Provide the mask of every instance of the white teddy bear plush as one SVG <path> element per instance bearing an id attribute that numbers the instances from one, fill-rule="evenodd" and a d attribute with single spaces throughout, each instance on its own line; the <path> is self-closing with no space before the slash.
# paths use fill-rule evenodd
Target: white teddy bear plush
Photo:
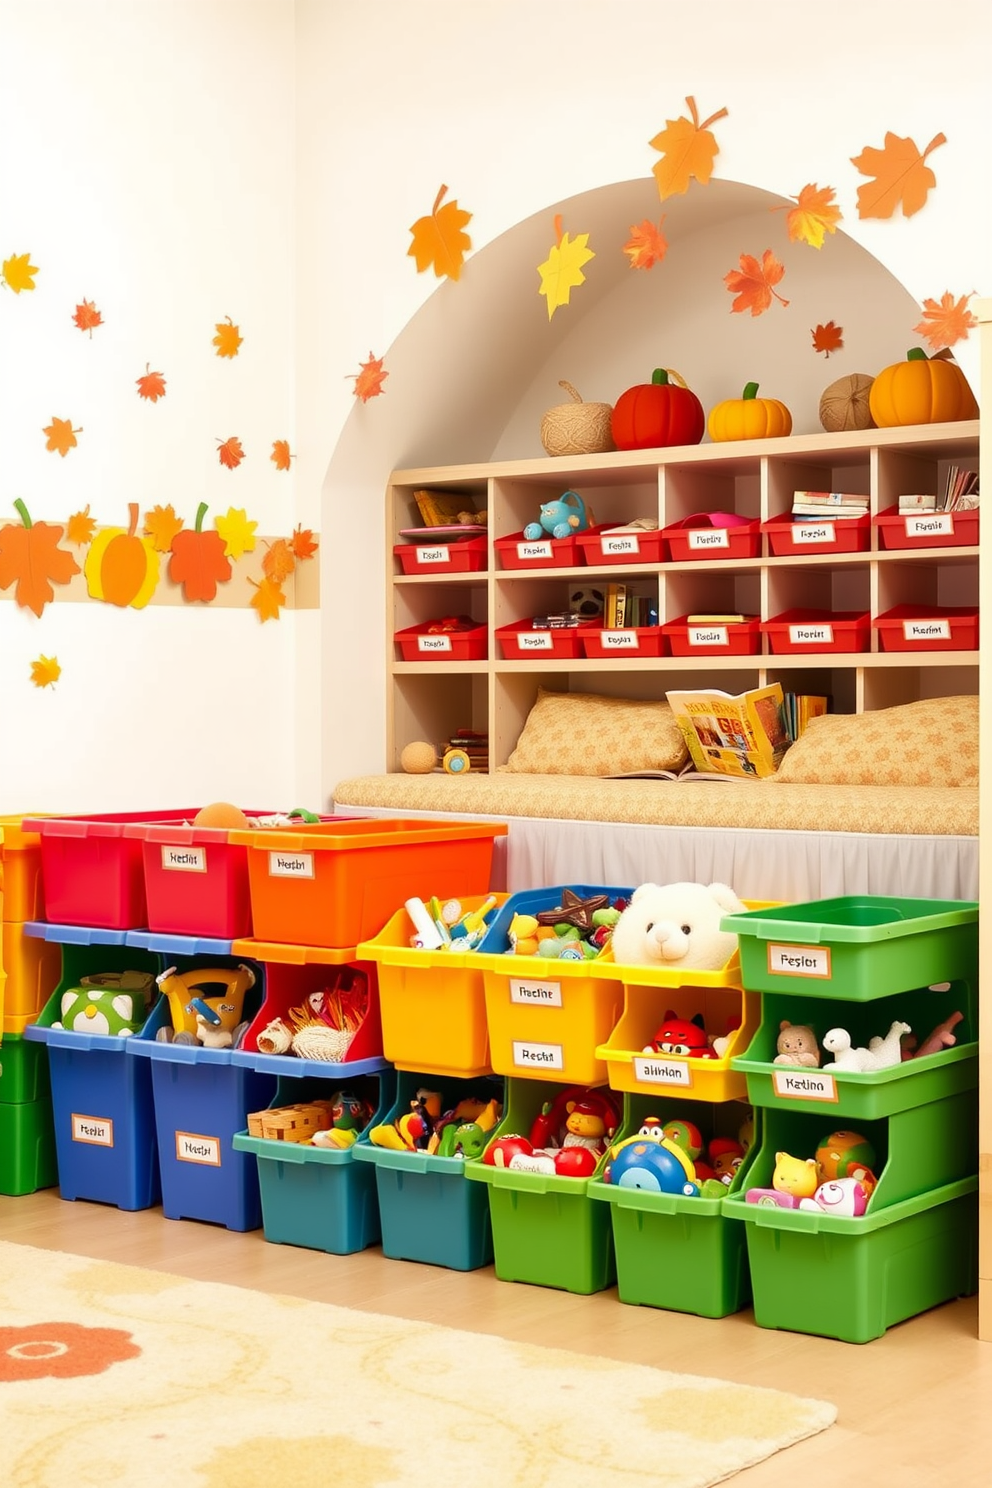
<path id="1" fill-rule="evenodd" d="M 647 882 L 636 889 L 614 928 L 612 936 L 612 951 L 617 964 L 682 966 L 699 970 L 718 970 L 724 966 L 737 948 L 737 935 L 719 930 L 724 914 L 744 911 L 746 907 L 730 887 L 720 883 L 679 882 L 661 886 Z"/>

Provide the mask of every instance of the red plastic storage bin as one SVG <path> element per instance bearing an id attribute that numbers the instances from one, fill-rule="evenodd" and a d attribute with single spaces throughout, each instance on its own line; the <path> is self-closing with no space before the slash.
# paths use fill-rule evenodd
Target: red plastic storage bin
<path id="1" fill-rule="evenodd" d="M 643 530 L 639 529 L 617 532 L 604 529 L 579 534 L 577 539 L 582 561 L 591 566 L 617 565 L 639 563 L 660 563 L 663 559 L 664 536 L 660 530 Z"/>
<path id="2" fill-rule="evenodd" d="M 871 621 L 869 612 L 848 611 L 836 612 L 825 610 L 794 608 L 759 623 L 761 631 L 768 636 L 771 652 L 778 654 L 795 654 L 828 652 L 847 653 L 870 650 Z"/>
<path id="3" fill-rule="evenodd" d="M 874 519 L 882 547 L 889 549 L 907 549 L 949 546 L 976 546 L 979 541 L 979 509 L 968 509 L 951 512 L 900 512 L 897 505 L 880 512 Z"/>
<path id="4" fill-rule="evenodd" d="M 628 627 L 616 629 L 596 628 L 583 633 L 582 642 L 586 658 L 605 659 L 627 655 L 657 657 L 667 654 L 665 637 L 660 626 Z"/>
<path id="5" fill-rule="evenodd" d="M 600 533 L 601 527 L 593 527 L 585 534 L 577 534 L 561 539 L 555 539 L 543 534 L 537 539 L 525 539 L 523 530 L 495 540 L 494 546 L 503 569 L 552 568 L 578 567 L 583 561 L 580 539 L 582 535 L 591 536 Z"/>
<path id="6" fill-rule="evenodd" d="M 672 561 L 753 558 L 761 555 L 761 524 L 756 519 L 729 526 L 713 520 L 706 514 L 694 514 L 664 528 L 662 534 Z"/>
<path id="7" fill-rule="evenodd" d="M 778 556 L 796 557 L 804 553 L 844 553 L 868 550 L 870 543 L 871 517 L 867 515 L 855 518 L 811 518 L 794 521 L 788 515 L 761 523 L 761 531 L 768 535 L 771 554 Z"/>
<path id="8" fill-rule="evenodd" d="M 941 606 L 927 606 L 916 604 L 901 604 L 876 617 L 872 623 L 878 632 L 881 649 L 887 651 L 977 650 L 978 646 L 978 611 L 973 607 Z"/>
<path id="9" fill-rule="evenodd" d="M 484 571 L 487 563 L 487 537 L 480 536 L 475 538 L 462 540 L 398 544 L 393 547 L 393 553 L 399 559 L 403 573 L 409 575 Z"/>
<path id="10" fill-rule="evenodd" d="M 762 645 L 761 625 L 758 617 L 740 622 L 690 622 L 687 614 L 665 623 L 662 627 L 673 655 L 680 656 L 760 654 Z"/>
<path id="11" fill-rule="evenodd" d="M 533 628 L 530 620 L 524 620 L 498 628 L 494 633 L 505 659 L 513 660 L 552 656 L 571 659 L 576 659 L 583 655 L 581 636 L 589 631 L 589 626 Z"/>
<path id="12" fill-rule="evenodd" d="M 487 632 L 484 623 L 461 631 L 431 632 L 431 626 L 437 622 L 425 622 L 394 633 L 394 639 L 399 646 L 403 661 L 422 661 L 427 660 L 448 661 L 485 660 L 487 655 Z"/>

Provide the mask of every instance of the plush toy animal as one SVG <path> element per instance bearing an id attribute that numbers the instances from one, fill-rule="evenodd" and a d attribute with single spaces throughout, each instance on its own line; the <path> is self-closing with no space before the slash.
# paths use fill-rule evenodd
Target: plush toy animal
<path id="1" fill-rule="evenodd" d="M 53 1023 L 52 1027 L 98 1035 L 126 1037 L 140 1030 L 147 1016 L 148 1008 L 154 988 L 154 979 L 150 973 L 124 971 L 119 973 L 95 974 L 81 978 L 79 986 L 65 991 L 60 1000 L 61 1020 Z"/>
<path id="2" fill-rule="evenodd" d="M 786 1065 L 806 1067 L 819 1067 L 821 1055 L 815 1035 L 809 1026 L 792 1024 L 786 1020 L 780 1022 L 780 1032 L 777 1039 L 777 1054 L 772 1063 L 779 1065 Z"/>
<path id="3" fill-rule="evenodd" d="M 730 887 L 720 883 L 678 882 L 661 886 L 647 882 L 636 889 L 613 930 L 612 949 L 615 961 L 620 964 L 666 966 L 704 970 L 718 970 L 726 964 L 737 948 L 737 935 L 719 929 L 724 914 L 742 912 L 746 907 Z"/>
<path id="4" fill-rule="evenodd" d="M 894 1021 L 885 1037 L 876 1037 L 870 1040 L 868 1047 L 853 1047 L 849 1033 L 843 1028 L 833 1028 L 824 1035 L 823 1044 L 824 1049 L 834 1055 L 833 1061 L 822 1065 L 825 1071 L 867 1072 L 886 1069 L 902 1063 L 901 1037 L 911 1032 L 910 1025 L 900 1021 Z"/>

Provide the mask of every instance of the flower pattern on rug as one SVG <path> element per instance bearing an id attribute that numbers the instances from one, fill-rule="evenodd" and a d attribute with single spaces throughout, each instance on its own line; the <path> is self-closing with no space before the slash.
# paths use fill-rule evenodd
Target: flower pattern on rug
<path id="1" fill-rule="evenodd" d="M 0 1326 L 0 1382 L 31 1380 L 48 1377 L 66 1378 L 95 1375 L 106 1371 L 113 1364 L 138 1357 L 142 1350 L 133 1342 L 131 1333 L 116 1329 L 86 1326 L 67 1322 L 45 1322 L 23 1326 Z"/>

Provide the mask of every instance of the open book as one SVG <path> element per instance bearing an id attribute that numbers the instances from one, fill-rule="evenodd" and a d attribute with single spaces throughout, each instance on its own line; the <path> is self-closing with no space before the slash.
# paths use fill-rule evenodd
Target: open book
<path id="1" fill-rule="evenodd" d="M 776 683 L 735 696 L 713 689 L 683 692 L 668 692 L 666 696 L 685 739 L 696 773 L 752 779 L 774 775 L 790 741 L 783 710 L 784 698 L 781 684 Z"/>
<path id="2" fill-rule="evenodd" d="M 647 769 L 602 777 L 609 780 L 640 779 L 662 780 L 680 783 L 694 781 L 703 781 L 729 783 L 742 783 L 760 778 L 755 774 L 732 774 L 724 771 L 698 770 L 691 759 L 681 770 Z"/>

